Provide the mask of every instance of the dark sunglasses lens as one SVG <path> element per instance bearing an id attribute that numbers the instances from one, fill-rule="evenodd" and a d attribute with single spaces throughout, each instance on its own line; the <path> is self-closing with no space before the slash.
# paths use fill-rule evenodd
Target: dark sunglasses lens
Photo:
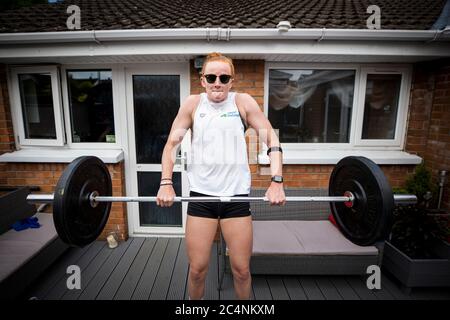
<path id="1" fill-rule="evenodd" d="M 231 77 L 230 75 L 220 75 L 219 80 L 220 78 L 221 83 L 226 84 L 228 83 Z"/>
<path id="2" fill-rule="evenodd" d="M 218 76 L 211 74 L 207 74 L 209 75 L 205 75 L 205 78 L 207 82 L 211 84 L 215 82 L 217 77 Z"/>
<path id="3" fill-rule="evenodd" d="M 205 78 L 208 83 L 211 84 L 215 83 L 217 76 L 213 74 L 209 74 L 205 75 Z M 222 84 L 226 84 L 230 81 L 231 77 L 230 75 L 220 75 L 219 77 L 220 81 Z"/>

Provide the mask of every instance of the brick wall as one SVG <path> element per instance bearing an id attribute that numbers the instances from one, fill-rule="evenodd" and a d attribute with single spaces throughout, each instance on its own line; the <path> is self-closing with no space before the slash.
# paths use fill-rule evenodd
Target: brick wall
<path id="1" fill-rule="evenodd" d="M 410 100 L 410 113 L 406 144 L 406 150 L 411 153 L 415 153 L 422 157 L 425 161 L 426 167 L 430 169 L 433 177 L 433 182 L 437 184 L 439 170 L 450 170 L 450 58 L 436 61 L 416 64 L 414 67 L 413 78 Z M 440 207 L 450 210 L 450 204 L 449 194 L 450 186 L 450 172 L 447 176 L 447 182 L 444 191 L 443 201 Z"/>
<path id="2" fill-rule="evenodd" d="M 12 122 L 11 117 L 11 111 L 9 101 L 9 96 L 7 87 L 6 72 L 6 67 L 4 64 L 0 64 L 0 154 L 14 150 L 14 135 Z"/>
<path id="3" fill-rule="evenodd" d="M 14 137 L 12 124 L 10 107 L 9 102 L 9 98 L 7 86 L 6 73 L 6 67 L 4 64 L 0 64 L 0 154 L 14 150 Z M 6 163 L 0 163 L 0 185 L 5 185 L 6 183 L 5 176 L 8 169 Z"/>
<path id="4" fill-rule="evenodd" d="M 0 178 L 3 182 L 2 185 L 9 186 L 40 186 L 40 191 L 36 193 L 53 193 L 58 180 L 67 164 L 55 163 L 43 163 L 39 164 L 33 163 L 7 163 L 7 170 L 0 172 Z M 117 231 L 122 240 L 128 238 L 127 212 L 125 203 L 113 203 L 112 206 L 109 219 L 105 228 L 101 236 L 102 240 L 111 231 Z M 120 196 L 125 194 L 124 162 L 107 165 L 109 171 L 112 179 L 113 191 L 113 196 Z M 44 211 L 51 213 L 52 209 L 51 206 L 47 206 Z"/>

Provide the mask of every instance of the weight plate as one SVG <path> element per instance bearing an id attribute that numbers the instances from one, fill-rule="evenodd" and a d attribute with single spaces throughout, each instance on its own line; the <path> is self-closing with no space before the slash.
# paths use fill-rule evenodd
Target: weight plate
<path id="1" fill-rule="evenodd" d="M 92 156 L 84 156 L 76 159 L 67 166 L 60 178 L 55 189 L 53 206 L 54 206 L 53 216 L 55 227 L 61 239 L 68 244 L 73 246 L 82 247 L 96 240 L 101 233 L 108 219 L 111 206 L 111 202 L 104 202 L 98 203 L 95 207 L 91 206 L 89 198 L 92 192 L 97 191 L 100 196 L 112 196 L 112 184 L 110 175 L 106 166 L 99 158 Z"/>
<path id="2" fill-rule="evenodd" d="M 387 238 L 392 224 L 392 217 L 394 205 L 392 190 L 387 179 L 379 166 L 369 159 L 364 157 L 349 156 L 342 159 L 338 162 L 333 171 L 330 178 L 329 191 L 329 196 L 343 196 L 346 191 L 350 191 L 356 197 L 352 207 L 347 206 L 341 202 L 330 202 L 331 209 L 332 213 L 341 232 L 350 240 L 356 244 L 364 246 L 371 245 L 379 240 Z"/>

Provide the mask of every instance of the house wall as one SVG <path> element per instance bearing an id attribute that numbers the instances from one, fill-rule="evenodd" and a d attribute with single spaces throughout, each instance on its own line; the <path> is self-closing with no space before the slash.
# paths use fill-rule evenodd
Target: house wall
<path id="1" fill-rule="evenodd" d="M 447 170 L 447 181 L 445 186 L 441 208 L 450 209 L 450 201 L 449 197 L 450 183 L 450 85 L 450 58 L 436 61 L 416 64 L 414 69 L 410 100 L 410 112 L 406 143 L 406 151 L 417 154 L 424 159 L 426 167 L 431 170 L 433 182 L 437 185 L 439 172 L 441 170 Z"/>
<path id="2" fill-rule="evenodd" d="M 65 168 L 69 164 L 57 163 L 0 163 L 0 186 L 38 186 L 41 193 L 53 193 L 60 176 Z M 6 65 L 0 65 L 0 154 L 16 150 L 15 145 L 11 114 L 6 78 Z M 113 203 L 111 209 L 110 216 L 107 224 L 101 235 L 102 239 L 106 238 L 109 232 L 113 231 L 117 232 L 120 238 L 124 239 L 128 238 L 127 216 L 126 203 Z M 113 195 L 118 196 L 125 194 L 125 190 L 124 161 L 116 164 L 107 164 L 112 180 L 113 190 Z M 51 206 L 47 206 L 44 211 L 48 212 L 52 212 Z"/>
<path id="3" fill-rule="evenodd" d="M 425 159 L 427 166 L 433 171 L 433 179 L 437 180 L 437 171 L 444 168 L 450 170 L 450 136 L 449 132 L 450 92 L 450 64 L 448 60 L 422 64 L 417 64 L 414 69 L 414 75 L 410 103 L 410 110 L 406 148 L 407 152 L 416 153 Z M 0 163 L 0 185 L 10 186 L 25 185 L 33 185 L 41 187 L 42 193 L 52 193 L 58 179 L 66 164 Z M 236 77 L 234 87 L 234 91 L 250 93 L 262 108 L 264 104 L 264 60 L 235 60 Z M 285 165 L 283 169 L 286 188 L 327 188 L 333 165 Z M 6 65 L 0 65 L 0 154 L 15 150 L 14 139 L 6 80 Z M 248 130 L 246 136 L 253 187 L 266 188 L 270 185 L 270 175 L 264 174 L 270 166 L 257 164 L 258 144 L 257 136 L 252 130 Z M 113 203 L 110 218 L 101 238 L 105 238 L 109 231 L 119 229 L 120 235 L 123 239 L 128 237 L 126 203 Z M 408 165 L 382 165 L 381 167 L 393 187 L 401 187 L 414 170 L 414 166 Z M 125 195 L 124 163 L 116 164 L 107 164 L 113 180 L 113 195 Z M 190 65 L 191 94 L 197 94 L 204 91 L 199 82 L 199 75 L 191 60 Z M 449 208 L 448 182 L 442 207 Z"/>
<path id="4" fill-rule="evenodd" d="M 1 64 L 0 65 L 0 154 L 7 152 L 13 151 L 14 147 L 14 142 L 13 127 L 11 117 L 11 113 L 9 103 L 9 98 L 6 79 L 6 66 Z M 2 173 L 7 171 L 7 163 L 0 163 L 0 185 L 7 185 L 6 179 Z"/>
<path id="5" fill-rule="evenodd" d="M 234 60 L 236 76 L 232 91 L 248 93 L 253 96 L 263 111 L 264 101 L 264 61 L 260 60 Z M 333 169 L 333 165 L 283 165 L 283 173 L 286 188 L 328 188 L 329 177 Z M 270 176 L 264 173 L 269 170 L 269 165 L 261 165 L 257 164 L 258 145 L 258 140 L 253 130 L 248 130 L 246 134 L 249 146 L 248 150 L 250 166 L 252 174 L 252 187 L 261 188 L 267 188 L 270 184 Z M 380 166 L 393 187 L 399 187 L 403 185 L 406 179 L 414 171 L 414 166 L 408 165 L 399 166 L 387 165 Z M 197 94 L 204 91 L 200 84 L 198 71 L 194 68 L 193 61 L 191 61 L 190 69 L 191 73 L 191 94 Z"/>

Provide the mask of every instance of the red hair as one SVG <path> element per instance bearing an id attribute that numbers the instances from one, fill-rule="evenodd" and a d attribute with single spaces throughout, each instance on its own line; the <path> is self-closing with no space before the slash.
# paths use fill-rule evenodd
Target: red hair
<path id="1" fill-rule="evenodd" d="M 234 79 L 235 73 L 233 62 L 231 58 L 225 56 L 220 53 L 216 52 L 211 52 L 213 53 L 209 53 L 206 57 L 203 64 L 201 73 L 203 76 L 205 68 L 208 62 L 219 61 L 224 62 L 229 64 L 231 71 L 231 75 Z"/>

